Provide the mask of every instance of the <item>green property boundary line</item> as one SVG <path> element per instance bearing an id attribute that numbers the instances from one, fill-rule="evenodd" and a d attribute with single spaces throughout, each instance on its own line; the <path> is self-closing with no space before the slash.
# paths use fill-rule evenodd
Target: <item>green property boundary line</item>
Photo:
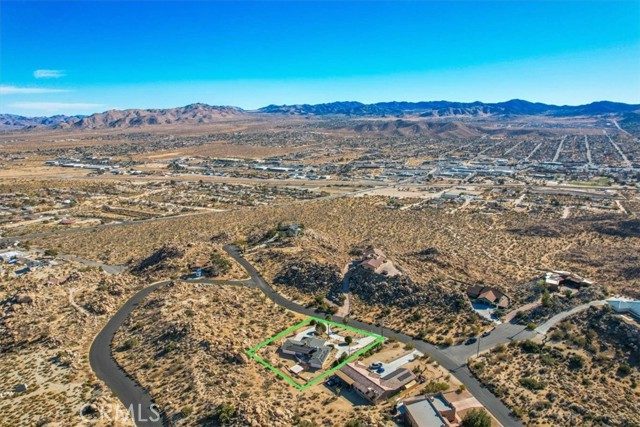
<path id="1" fill-rule="evenodd" d="M 285 380 L 291 385 L 300 390 L 304 390 L 316 384 L 334 373 L 345 365 L 355 360 L 362 354 L 384 341 L 384 337 L 380 335 L 335 322 L 311 316 L 303 320 L 272 337 L 245 351 L 249 356 Z M 298 383 L 285 373 L 279 369 L 273 366 L 256 354 L 257 351 L 274 341 L 310 323 L 313 319 L 317 322 L 321 322 L 341 328 L 355 332 L 361 335 L 374 337 L 377 339 L 358 351 L 336 366 L 309 381 L 303 385 Z"/>

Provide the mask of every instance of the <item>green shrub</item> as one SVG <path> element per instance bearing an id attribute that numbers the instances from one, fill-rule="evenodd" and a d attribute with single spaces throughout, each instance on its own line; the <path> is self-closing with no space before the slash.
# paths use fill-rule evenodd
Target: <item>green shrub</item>
<path id="1" fill-rule="evenodd" d="M 527 340 L 520 343 L 520 346 L 521 350 L 527 353 L 536 353 L 540 351 L 540 345 L 530 340 Z"/>
<path id="2" fill-rule="evenodd" d="M 491 427 L 491 419 L 487 412 L 483 409 L 479 408 L 470 410 L 464 417 L 462 423 L 462 427 Z"/>
<path id="3" fill-rule="evenodd" d="M 129 350 L 135 348 L 137 345 L 138 347 L 139 342 L 137 338 L 131 338 L 129 339 L 128 339 L 123 343 L 122 348 L 124 350 Z"/>
<path id="4" fill-rule="evenodd" d="M 618 368 L 617 373 L 618 376 L 624 377 L 630 375 L 631 371 L 631 367 L 629 365 L 625 364 L 621 364 Z"/>
<path id="5" fill-rule="evenodd" d="M 573 370 L 578 370 L 582 369 L 585 365 L 585 358 L 580 355 L 576 355 L 569 357 L 568 363 L 568 367 Z"/>
<path id="6" fill-rule="evenodd" d="M 441 382 L 432 381 L 427 384 L 423 390 L 424 395 L 425 394 L 430 393 L 437 393 L 443 391 L 445 391 L 449 389 L 449 384 L 442 382 Z"/>
<path id="7" fill-rule="evenodd" d="M 182 418 L 186 418 L 190 416 L 193 412 L 193 407 L 191 406 L 185 406 L 180 410 L 180 414 Z"/>
<path id="8" fill-rule="evenodd" d="M 547 385 L 543 382 L 530 377 L 520 378 L 519 382 L 522 386 L 528 389 L 533 391 L 540 390 L 545 389 L 543 388 Z"/>
<path id="9" fill-rule="evenodd" d="M 222 403 L 216 408 L 207 414 L 204 418 L 217 421 L 221 425 L 231 425 L 236 415 L 236 410 L 233 404 L 226 403 Z"/>

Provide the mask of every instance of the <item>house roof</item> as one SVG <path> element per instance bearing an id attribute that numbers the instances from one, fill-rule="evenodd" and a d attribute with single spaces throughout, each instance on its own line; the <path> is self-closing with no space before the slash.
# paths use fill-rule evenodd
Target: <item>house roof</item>
<path id="1" fill-rule="evenodd" d="M 208 266 L 207 265 L 209 261 L 206 259 L 199 259 L 195 261 L 190 265 L 191 270 L 192 269 L 202 268 L 206 266 Z"/>
<path id="2" fill-rule="evenodd" d="M 311 365 L 315 365 L 322 366 L 327 360 L 333 348 L 326 346 L 316 349 L 312 354 L 309 362 Z"/>
<path id="3" fill-rule="evenodd" d="M 479 293 L 478 298 L 482 298 L 487 300 L 491 302 L 495 302 L 496 301 L 500 298 L 497 291 L 493 289 L 489 288 L 484 288 L 480 294 Z"/>
<path id="4" fill-rule="evenodd" d="M 311 358 L 307 361 L 311 364 L 316 365 L 324 365 L 332 350 L 332 347 L 326 346 L 325 341 L 310 337 L 304 337 L 299 341 L 290 339 L 285 341 L 285 343 L 281 346 L 283 351 L 305 355 Z"/>
<path id="5" fill-rule="evenodd" d="M 381 257 L 385 258 L 385 255 L 383 251 L 377 248 L 372 248 L 364 251 L 363 255 L 366 257 L 372 257 L 376 258 Z"/>
<path id="6" fill-rule="evenodd" d="M 633 300 L 625 298 L 612 298 L 607 300 L 607 302 L 615 311 L 620 312 L 628 312 L 640 318 L 640 300 Z"/>
<path id="7" fill-rule="evenodd" d="M 478 285 L 469 286 L 466 291 L 469 297 L 474 298 L 483 298 L 493 303 L 499 302 L 508 304 L 508 298 L 502 291 L 497 288 L 491 287 L 486 287 Z M 504 299 L 506 301 L 500 301 Z"/>
<path id="8" fill-rule="evenodd" d="M 436 409 L 433 404 L 429 399 L 425 399 L 406 404 L 405 405 L 406 412 L 414 422 L 417 427 L 438 427 L 447 425 L 444 419 Z"/>
<path id="9" fill-rule="evenodd" d="M 376 398 L 381 395 L 386 391 L 380 384 L 378 381 L 374 381 L 371 377 L 364 373 L 360 370 L 355 368 L 354 364 L 349 363 L 342 367 L 341 370 L 344 374 L 353 380 L 353 384 L 357 386 L 362 390 L 370 390 Z"/>
<path id="10" fill-rule="evenodd" d="M 308 337 L 303 337 L 300 341 L 291 339 L 286 340 L 282 347 L 283 350 L 285 350 L 303 354 L 310 354 L 315 351 L 325 346 L 325 341 L 314 338 Z"/>
<path id="11" fill-rule="evenodd" d="M 399 368 L 394 371 L 386 376 L 381 378 L 381 384 L 385 387 L 391 389 L 397 389 L 407 384 L 412 381 L 416 378 L 414 373 L 404 368 Z"/>
<path id="12" fill-rule="evenodd" d="M 365 260 L 360 264 L 365 267 L 370 267 L 374 269 L 376 269 L 382 265 L 384 261 L 384 259 L 380 258 L 375 259 L 375 258 Z"/>
<path id="13" fill-rule="evenodd" d="M 474 298 L 478 296 L 482 291 L 484 288 L 483 286 L 475 285 L 471 286 L 469 286 L 466 291 L 468 295 Z"/>
<path id="14" fill-rule="evenodd" d="M 395 391 L 414 380 L 417 377 L 412 372 L 404 368 L 400 368 L 383 377 L 378 376 L 369 372 L 364 365 L 358 362 L 346 364 L 341 370 L 344 374 L 353 380 L 353 383 L 359 385 L 359 388 L 365 390 L 370 389 L 376 397 L 387 391 Z"/>

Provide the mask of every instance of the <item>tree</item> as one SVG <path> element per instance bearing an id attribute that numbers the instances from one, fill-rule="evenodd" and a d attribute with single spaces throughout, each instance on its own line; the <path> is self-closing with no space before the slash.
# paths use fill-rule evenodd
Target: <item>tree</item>
<path id="1" fill-rule="evenodd" d="M 325 333 L 327 329 L 326 324 L 325 324 L 322 322 L 318 322 L 316 325 L 315 330 L 317 335 L 321 335 Z"/>
<path id="2" fill-rule="evenodd" d="M 491 427 L 491 418 L 484 409 L 472 409 L 464 416 L 462 424 L 463 427 Z"/>
<path id="3" fill-rule="evenodd" d="M 346 336 L 345 339 L 345 343 L 350 346 L 352 344 L 353 340 L 354 339 L 350 336 Z"/>
<path id="4" fill-rule="evenodd" d="M 550 295 L 547 289 L 546 288 L 543 292 L 541 301 L 543 307 L 551 307 L 553 303 Z"/>

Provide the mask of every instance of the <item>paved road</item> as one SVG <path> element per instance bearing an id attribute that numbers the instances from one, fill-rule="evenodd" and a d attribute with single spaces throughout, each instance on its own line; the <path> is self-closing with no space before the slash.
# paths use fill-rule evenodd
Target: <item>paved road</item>
<path id="1" fill-rule="evenodd" d="M 415 348 L 424 353 L 428 354 L 442 366 L 452 372 L 454 376 L 464 384 L 467 388 L 499 421 L 504 427 L 522 427 L 522 423 L 511 415 L 511 411 L 494 395 L 488 390 L 471 374 L 466 365 L 466 356 L 463 363 L 459 362 L 460 356 L 454 352 L 446 353 L 435 346 L 402 333 L 385 328 L 382 330 L 377 326 L 351 319 L 348 325 L 367 331 L 380 334 L 386 337 L 393 337 L 399 341 L 405 343 L 411 342 Z M 248 272 L 256 286 L 262 290 L 272 301 L 281 306 L 304 315 L 316 316 L 319 314 L 314 310 L 297 304 L 283 297 L 273 290 L 251 263 L 244 259 L 235 246 L 228 245 L 224 247 L 225 251 Z M 341 323 L 342 318 L 334 315 L 333 320 Z M 504 334 L 508 335 L 506 327 Z"/>
<path id="2" fill-rule="evenodd" d="M 112 357 L 111 345 L 114 335 L 137 305 L 153 291 L 170 283 L 170 281 L 163 281 L 152 284 L 134 295 L 117 311 L 95 338 L 90 348 L 89 355 L 90 366 L 95 373 L 112 391 L 129 411 L 134 419 L 138 427 L 162 426 L 168 424 L 164 414 L 158 416 L 159 410 L 153 412 L 157 407 L 152 408 L 153 400 L 152 396 L 124 372 Z M 253 280 L 219 280 L 202 278 L 188 281 L 195 283 L 218 285 L 254 286 Z"/>
<path id="3" fill-rule="evenodd" d="M 592 305 L 599 305 L 603 301 L 596 301 L 575 308 L 554 317 L 540 327 L 544 332 L 527 330 L 524 326 L 505 323 L 497 326 L 487 338 L 479 338 L 478 342 L 471 345 L 463 344 L 442 349 L 436 346 L 397 331 L 351 319 L 349 325 L 367 331 L 394 338 L 403 343 L 412 343 L 414 348 L 429 355 L 442 366 L 450 371 L 498 420 L 504 427 L 522 427 L 522 423 L 513 417 L 509 408 L 478 381 L 468 369 L 467 360 L 478 352 L 483 352 L 499 344 L 504 344 L 514 340 L 532 339 L 538 333 L 543 333 L 563 319 Z M 150 420 L 155 413 L 150 409 L 154 399 L 143 389 L 123 372 L 111 356 L 111 342 L 115 333 L 135 307 L 151 292 L 171 282 L 166 281 L 152 284 L 131 297 L 116 313 L 96 337 L 91 347 L 89 357 L 91 366 L 98 377 L 102 379 L 128 409 L 131 404 L 136 405 L 137 426 L 162 426 L 164 419 L 155 422 L 142 420 Z M 295 303 L 278 294 L 264 279 L 254 266 L 243 257 L 236 246 L 226 245 L 224 250 L 248 272 L 250 279 L 236 281 L 205 279 L 195 279 L 188 282 L 208 284 L 247 286 L 257 287 L 271 300 L 282 307 L 304 315 L 317 316 L 316 310 Z M 333 321 L 341 322 L 343 318 L 334 315 Z"/>
<path id="4" fill-rule="evenodd" d="M 541 334 L 546 335 L 550 329 L 568 317 L 572 315 L 586 310 L 592 306 L 601 306 L 606 304 L 606 300 L 599 300 L 597 301 L 593 301 L 575 307 L 567 311 L 565 311 L 555 315 L 545 322 L 537 327 L 535 331 Z"/>
<path id="5" fill-rule="evenodd" d="M 158 416 L 158 412 L 154 412 L 153 399 L 148 392 L 126 374 L 113 359 L 111 351 L 111 343 L 116 332 L 121 326 L 133 309 L 148 295 L 153 291 L 165 285 L 170 282 L 159 282 L 151 285 L 138 292 L 126 302 L 113 316 L 95 338 L 90 348 L 89 355 L 90 366 L 98 378 L 105 383 L 131 413 L 138 427 L 156 427 L 166 425 L 168 420 L 162 415 Z"/>
<path id="6" fill-rule="evenodd" d="M 125 271 L 127 267 L 120 265 L 110 265 L 102 263 L 71 255 L 58 255 L 57 258 L 67 260 L 75 261 L 88 266 L 93 267 L 98 267 L 103 269 L 107 274 L 112 275 L 116 275 L 121 273 Z"/>

